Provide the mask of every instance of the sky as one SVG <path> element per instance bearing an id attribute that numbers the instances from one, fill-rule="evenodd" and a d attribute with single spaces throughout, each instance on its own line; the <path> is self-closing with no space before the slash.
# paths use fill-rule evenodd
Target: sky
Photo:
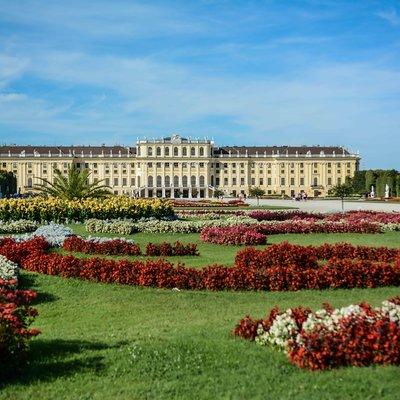
<path id="1" fill-rule="evenodd" d="M 400 1 L 344 0 L 214 1 L 210 0 L 180 1 L 0 0 L 0 142 L 10 144 L 86 145 L 113 144 L 134 145 L 138 137 L 156 138 L 178 133 L 185 137 L 213 139 L 217 145 L 342 145 L 354 152 L 360 151 L 363 168 L 400 168 Z"/>

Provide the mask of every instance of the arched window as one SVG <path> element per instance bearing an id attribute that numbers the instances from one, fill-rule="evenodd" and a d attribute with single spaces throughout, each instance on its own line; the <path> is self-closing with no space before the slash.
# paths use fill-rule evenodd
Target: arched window
<path id="1" fill-rule="evenodd" d="M 211 175 L 210 179 L 211 183 L 211 186 L 214 186 L 214 175 Z"/>
<path id="2" fill-rule="evenodd" d="M 184 147 L 182 149 L 182 156 L 187 156 L 187 149 L 188 148 Z"/>
<path id="3" fill-rule="evenodd" d="M 157 156 L 161 156 L 161 149 L 162 148 L 158 147 L 156 149 L 156 154 Z"/>
<path id="4" fill-rule="evenodd" d="M 162 178 L 161 176 L 157 176 L 156 181 L 156 183 L 157 187 L 161 187 L 162 185 Z"/>
<path id="5" fill-rule="evenodd" d="M 182 178 L 182 185 L 183 187 L 187 187 L 188 185 L 188 178 L 185 174 Z"/>
<path id="6" fill-rule="evenodd" d="M 192 188 L 194 186 L 196 186 L 196 176 L 192 175 L 191 178 L 191 184 Z"/>
<path id="7" fill-rule="evenodd" d="M 170 187 L 170 178 L 169 176 L 165 176 L 165 185 L 166 187 Z"/>
<path id="8" fill-rule="evenodd" d="M 178 176 L 174 176 L 174 181 L 173 179 L 174 187 L 179 187 L 179 178 Z"/>
<path id="9" fill-rule="evenodd" d="M 174 156 L 178 156 L 178 147 L 174 147 L 173 152 L 174 152 Z"/>
<path id="10" fill-rule="evenodd" d="M 147 154 L 148 156 L 152 156 L 153 154 L 153 148 L 152 147 L 148 147 Z"/>
<path id="11" fill-rule="evenodd" d="M 33 185 L 32 178 L 28 178 L 27 183 L 28 188 L 32 188 Z"/>
<path id="12" fill-rule="evenodd" d="M 152 176 L 148 176 L 148 187 L 153 187 L 153 178 Z"/>
<path id="13" fill-rule="evenodd" d="M 169 147 L 165 147 L 164 151 L 165 155 L 165 156 L 169 156 L 170 155 L 170 151 Z"/>
<path id="14" fill-rule="evenodd" d="M 195 147 L 191 147 L 190 153 L 191 151 L 191 156 L 195 156 Z"/>
<path id="15" fill-rule="evenodd" d="M 204 187 L 205 185 L 205 177 L 202 175 L 201 174 L 199 181 L 199 185 L 200 187 Z"/>
<path id="16" fill-rule="evenodd" d="M 200 156 L 204 156 L 204 147 L 200 147 Z"/>

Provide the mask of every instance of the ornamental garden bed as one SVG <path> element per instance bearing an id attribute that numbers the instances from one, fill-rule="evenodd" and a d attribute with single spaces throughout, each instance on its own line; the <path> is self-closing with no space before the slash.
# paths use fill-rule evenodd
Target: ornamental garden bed
<path id="1" fill-rule="evenodd" d="M 0 239 L 0 253 L 29 271 L 102 282 L 165 288 L 173 288 L 193 290 L 248 290 L 289 291 L 307 289 L 359 288 L 400 285 L 400 264 L 399 249 L 371 248 L 363 246 L 341 245 L 323 245 L 316 248 L 291 245 L 287 243 L 272 245 L 263 250 L 248 248 L 238 252 L 234 266 L 209 265 L 199 269 L 190 268 L 178 263 L 177 265 L 163 259 L 137 260 L 130 261 L 125 259 L 117 260 L 94 257 L 89 259 L 46 252 L 50 245 L 42 238 L 38 237 L 18 243 L 11 239 Z"/>
<path id="2" fill-rule="evenodd" d="M 367 366 L 375 364 L 392 365 L 400 365 L 400 295 L 382 303 L 380 307 L 373 308 L 368 302 L 336 309 L 326 303 L 322 309 L 312 313 L 311 309 L 302 307 L 290 308 L 285 311 L 280 311 L 278 307 L 273 308 L 266 318 L 257 320 L 247 316 L 239 321 L 234 330 L 234 334 L 248 340 L 254 341 L 261 345 L 268 345 L 286 353 L 291 363 L 303 368 L 314 370 L 322 370 L 344 366 Z"/>

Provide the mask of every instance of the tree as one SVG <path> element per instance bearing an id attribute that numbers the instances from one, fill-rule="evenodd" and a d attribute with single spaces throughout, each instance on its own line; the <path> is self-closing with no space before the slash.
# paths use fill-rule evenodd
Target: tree
<path id="1" fill-rule="evenodd" d="M 356 171 L 354 175 L 350 180 L 352 187 L 353 185 L 354 192 L 358 194 L 363 195 L 366 193 L 369 193 L 367 189 L 366 188 L 366 172 L 368 171 L 363 170 L 361 171 Z"/>
<path id="2" fill-rule="evenodd" d="M 376 186 L 376 175 L 374 171 L 372 170 L 367 170 L 365 174 L 365 188 L 368 194 L 369 192 L 370 194 L 371 188 L 372 186 Z M 375 188 L 376 190 L 376 187 Z"/>
<path id="3" fill-rule="evenodd" d="M 14 195 L 17 191 L 17 180 L 13 172 L 9 171 L 5 171 L 1 170 L 0 173 L 0 188 L 1 196 L 7 196 Z"/>
<path id="4" fill-rule="evenodd" d="M 249 193 L 250 196 L 258 198 L 257 199 L 257 205 L 259 205 L 259 201 L 260 197 L 264 196 L 265 195 L 265 191 L 262 189 L 258 187 L 252 187 L 254 188 L 250 188 Z"/>
<path id="5" fill-rule="evenodd" d="M 223 191 L 219 189 L 215 189 L 213 193 L 213 197 L 215 198 L 219 198 L 223 196 L 224 194 L 224 192 Z"/>
<path id="6" fill-rule="evenodd" d="M 333 188 L 329 190 L 329 195 L 340 198 L 342 203 L 342 213 L 344 210 L 344 199 L 347 197 L 351 196 L 354 192 L 353 186 L 347 183 L 345 183 L 333 187 Z"/>
<path id="7" fill-rule="evenodd" d="M 38 178 L 43 182 L 40 184 L 34 185 L 33 189 L 41 194 L 60 198 L 68 200 L 74 199 L 91 198 L 101 198 L 110 195 L 110 187 L 106 185 L 102 185 L 101 181 L 97 182 L 89 183 L 89 177 L 91 173 L 88 169 L 80 170 L 74 165 L 68 167 L 67 175 L 65 177 L 58 168 L 53 169 L 55 177 L 53 182 L 43 178 Z"/>

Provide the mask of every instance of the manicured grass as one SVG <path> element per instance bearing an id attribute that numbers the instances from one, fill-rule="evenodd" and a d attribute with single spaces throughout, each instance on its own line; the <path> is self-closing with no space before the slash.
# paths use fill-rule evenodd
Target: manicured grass
<path id="1" fill-rule="evenodd" d="M 31 341 L 30 364 L 15 380 L 7 383 L 0 391 L 0 399 L 154 399 L 222 399 L 378 399 L 397 399 L 400 388 L 399 367 L 346 368 L 324 372 L 307 372 L 290 365 L 284 354 L 233 337 L 230 332 L 238 320 L 246 314 L 262 317 L 273 305 L 278 304 L 283 308 L 299 305 L 317 308 L 326 300 L 337 306 L 367 300 L 375 304 L 399 293 L 399 288 L 387 288 L 360 290 L 313 291 L 264 293 L 260 292 L 207 292 L 162 290 L 110 285 L 24 273 L 26 283 L 40 293 L 38 308 L 40 313 L 35 323 L 44 333 Z"/>
<path id="2" fill-rule="evenodd" d="M 213 264 L 232 265 L 234 261 L 237 251 L 244 246 L 225 246 L 206 243 L 200 241 L 198 233 L 188 234 L 158 234 L 138 233 L 126 237 L 134 239 L 141 247 L 143 251 L 147 243 L 151 242 L 156 243 L 164 241 L 173 242 L 178 240 L 184 243 L 197 243 L 200 254 L 200 256 L 174 257 L 164 257 L 172 262 L 182 262 L 189 266 L 196 267 L 200 267 Z M 268 243 L 278 243 L 284 241 L 304 245 L 318 245 L 326 242 L 330 243 L 343 242 L 364 245 L 395 247 L 400 247 L 400 232 L 388 232 L 383 234 L 312 234 L 292 234 L 272 235 L 268 237 Z M 87 236 L 88 234 L 83 225 L 70 225 L 76 234 Z M 111 237 L 114 235 L 108 235 L 94 234 L 91 236 L 107 236 Z M 259 248 L 263 248 L 266 246 L 255 246 Z M 129 257 L 132 259 L 142 257 Z"/>

